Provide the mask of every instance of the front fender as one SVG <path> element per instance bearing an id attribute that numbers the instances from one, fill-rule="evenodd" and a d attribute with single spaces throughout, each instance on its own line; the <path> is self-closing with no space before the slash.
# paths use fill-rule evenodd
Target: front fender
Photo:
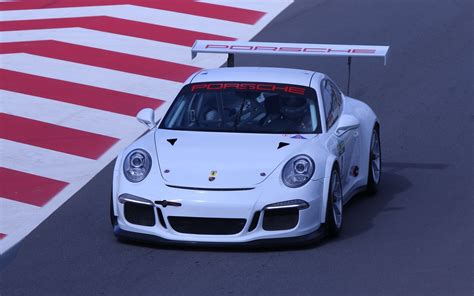
<path id="1" fill-rule="evenodd" d="M 154 144 L 154 136 L 155 128 L 140 137 L 134 142 L 123 150 L 118 156 L 115 163 L 113 174 L 113 181 L 112 192 L 113 208 L 114 214 L 117 215 L 117 202 L 118 194 L 124 189 L 120 187 L 129 188 L 134 188 L 138 187 L 145 186 L 151 182 L 151 175 L 157 174 L 161 175 L 161 171 L 159 167 L 159 164 Z M 142 181 L 138 183 L 131 183 L 124 177 L 123 172 L 123 162 L 126 155 L 134 149 L 142 149 L 148 152 L 151 157 L 152 161 L 152 166 L 149 175 Z"/>

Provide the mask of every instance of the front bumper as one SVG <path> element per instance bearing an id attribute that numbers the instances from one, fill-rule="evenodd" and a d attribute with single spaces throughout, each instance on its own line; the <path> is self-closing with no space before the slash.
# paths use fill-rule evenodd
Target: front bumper
<path id="1" fill-rule="evenodd" d="M 117 225 L 115 225 L 113 230 L 116 237 L 120 239 L 128 240 L 138 242 L 150 243 L 159 245 L 170 246 L 220 247 L 246 247 L 250 248 L 263 247 L 269 247 L 298 246 L 305 245 L 317 242 L 325 236 L 325 228 L 321 227 L 310 233 L 305 235 L 294 237 L 273 238 L 269 239 L 260 239 L 244 242 L 222 242 L 179 240 L 175 240 L 165 239 L 155 235 L 127 231 L 122 229 Z"/>
<path id="2" fill-rule="evenodd" d="M 250 191 L 197 191 L 172 188 L 165 186 L 157 186 L 151 194 L 140 185 L 133 188 L 121 188 L 115 192 L 113 199 L 114 212 L 117 217 L 114 232 L 118 237 L 176 245 L 257 245 L 299 243 L 316 239 L 320 236 L 324 201 L 322 194 L 323 180 L 315 180 L 310 182 L 302 188 L 292 189 L 264 190 L 260 187 Z M 138 223 L 126 215 L 124 203 L 118 202 L 118 197 L 123 195 L 132 194 L 144 199 L 156 209 L 149 213 L 150 223 Z M 265 216 L 264 210 L 267 206 L 276 203 L 295 199 L 303 200 L 307 206 L 299 209 L 297 220 L 280 220 L 278 215 Z M 192 229 L 197 232 L 187 232 L 188 228 L 183 231 L 183 227 L 191 227 L 196 219 L 223 220 L 216 222 L 225 223 L 234 220 L 241 220 L 240 228 L 234 231 L 206 232 L 206 229 Z M 164 200 L 177 202 L 179 206 L 169 206 L 164 207 L 160 201 Z M 179 225 L 173 224 L 176 218 L 183 218 L 188 221 L 178 221 Z M 266 216 L 272 220 L 263 220 Z M 259 218 L 254 218 L 259 211 Z M 214 225 L 214 221 L 206 221 Z"/>

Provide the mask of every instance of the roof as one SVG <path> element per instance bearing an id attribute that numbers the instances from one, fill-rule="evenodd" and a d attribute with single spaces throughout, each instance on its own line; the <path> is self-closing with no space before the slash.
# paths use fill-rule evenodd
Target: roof
<path id="1" fill-rule="evenodd" d="M 316 74 L 315 78 L 321 77 L 324 75 L 318 72 L 296 69 L 265 67 L 232 67 L 230 68 L 222 68 L 202 70 L 192 79 L 191 83 L 218 81 L 229 81 L 252 82 L 281 83 L 308 86 L 310 85 L 311 78 Z"/>

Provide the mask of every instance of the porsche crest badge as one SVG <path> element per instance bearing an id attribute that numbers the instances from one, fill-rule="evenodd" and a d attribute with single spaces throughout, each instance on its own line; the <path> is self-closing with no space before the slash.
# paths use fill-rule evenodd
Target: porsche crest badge
<path id="1" fill-rule="evenodd" d="M 211 171 L 208 179 L 210 182 L 214 181 L 217 175 L 217 171 Z"/>

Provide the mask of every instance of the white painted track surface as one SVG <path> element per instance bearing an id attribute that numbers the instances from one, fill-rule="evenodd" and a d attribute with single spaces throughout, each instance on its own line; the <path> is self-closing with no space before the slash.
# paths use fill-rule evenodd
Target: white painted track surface
<path id="1" fill-rule="evenodd" d="M 201 55 L 191 61 L 190 43 L 193 36 L 245 40 L 249 40 L 290 4 L 292 0 L 242 1 L 179 1 L 161 7 L 158 1 L 119 1 L 74 1 L 76 7 L 61 6 L 65 1 L 54 1 L 54 8 L 42 8 L 45 1 L 36 0 L 0 4 L 0 139 L 0 255 L 22 239 L 91 179 L 123 149 L 145 130 L 133 117 L 138 108 L 152 106 L 159 116 L 179 90 L 186 76 L 196 69 L 220 67 L 226 59 L 221 55 Z M 187 5 L 195 10 L 183 9 Z M 134 25 L 141 29 L 133 31 Z M 155 64 L 164 66 L 153 68 Z"/>

